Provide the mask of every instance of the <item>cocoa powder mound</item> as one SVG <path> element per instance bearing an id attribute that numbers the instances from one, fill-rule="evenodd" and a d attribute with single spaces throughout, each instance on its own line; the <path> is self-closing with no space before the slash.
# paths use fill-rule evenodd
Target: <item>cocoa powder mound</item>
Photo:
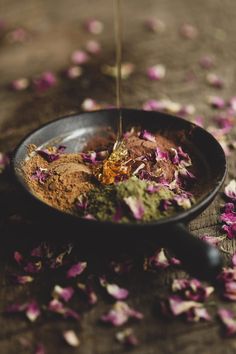
<path id="1" fill-rule="evenodd" d="M 35 152 L 32 157 L 25 161 L 22 168 L 26 181 L 32 192 L 40 199 L 44 202 L 58 209 L 72 213 L 76 213 L 75 202 L 79 195 L 87 192 L 94 187 L 92 172 L 89 166 L 84 164 L 81 154 L 72 153 L 70 154 L 61 154 L 59 159 L 49 163 L 45 159 Z M 32 178 L 32 177 L 37 169 L 45 169 L 48 176 L 43 184 L 36 179 Z M 31 156 L 32 154 L 32 145 L 31 147 Z"/>

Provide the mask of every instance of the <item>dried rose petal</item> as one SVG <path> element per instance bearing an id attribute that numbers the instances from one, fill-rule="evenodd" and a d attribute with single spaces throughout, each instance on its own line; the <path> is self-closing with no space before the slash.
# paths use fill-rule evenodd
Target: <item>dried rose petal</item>
<path id="1" fill-rule="evenodd" d="M 42 262 L 40 261 L 36 261 L 38 262 L 29 262 L 25 265 L 24 270 L 26 272 L 32 274 L 39 273 L 42 269 Z"/>
<path id="2" fill-rule="evenodd" d="M 86 44 L 86 48 L 87 52 L 91 54 L 95 54 L 95 55 L 100 53 L 101 51 L 101 46 L 99 42 L 94 40 L 89 40 Z"/>
<path id="3" fill-rule="evenodd" d="M 139 138 L 147 141 L 156 142 L 155 136 L 151 134 L 151 133 L 146 130 L 142 130 L 139 134 Z"/>
<path id="4" fill-rule="evenodd" d="M 125 203 L 127 204 L 131 211 L 133 215 L 136 220 L 140 220 L 143 218 L 145 210 L 144 206 L 141 200 L 137 199 L 136 197 L 130 196 L 124 198 Z"/>
<path id="5" fill-rule="evenodd" d="M 215 60 L 214 59 L 212 56 L 206 55 L 202 57 L 199 62 L 200 66 L 204 69 L 211 69 L 214 65 Z"/>
<path id="6" fill-rule="evenodd" d="M 53 297 L 57 299 L 64 300 L 66 302 L 68 302 L 72 297 L 74 293 L 74 289 L 72 287 L 68 287 L 62 288 L 61 286 L 57 285 L 55 285 L 53 291 Z"/>
<path id="7" fill-rule="evenodd" d="M 93 111 L 99 109 L 100 109 L 101 106 L 94 100 L 90 98 L 87 98 L 82 102 L 81 106 L 82 110 L 86 111 L 90 112 L 88 111 Z"/>
<path id="8" fill-rule="evenodd" d="M 118 341 L 123 344 L 128 346 L 131 347 L 137 346 L 139 343 L 138 339 L 137 338 L 134 333 L 133 329 L 131 328 L 127 328 L 123 330 L 117 333 L 116 332 L 116 337 L 117 341 Z"/>
<path id="9" fill-rule="evenodd" d="M 160 101 L 152 99 L 153 100 L 149 100 L 143 104 L 143 109 L 147 111 L 162 111 L 164 108 L 164 104 Z"/>
<path id="10" fill-rule="evenodd" d="M 23 259 L 23 257 L 21 253 L 17 251 L 15 251 L 14 254 L 14 258 L 18 265 L 20 265 L 22 263 Z"/>
<path id="11" fill-rule="evenodd" d="M 201 127 L 205 126 L 204 125 L 204 118 L 201 116 L 196 116 L 193 121 L 193 123 Z"/>
<path id="12" fill-rule="evenodd" d="M 145 259 L 144 268 L 145 270 L 152 269 L 164 269 L 168 267 L 169 267 L 170 264 L 168 259 L 166 256 L 164 248 L 159 248 L 161 249 L 157 249 L 153 256 L 151 256 Z"/>
<path id="13" fill-rule="evenodd" d="M 39 92 L 43 92 L 56 85 L 57 84 L 57 80 L 55 75 L 51 72 L 44 72 L 39 77 L 34 79 L 33 81 L 33 85 L 36 91 Z"/>
<path id="14" fill-rule="evenodd" d="M 48 310 L 54 313 L 56 313 L 63 316 L 65 318 L 72 318 L 76 320 L 79 320 L 80 318 L 79 314 L 73 310 L 69 308 L 65 307 L 63 303 L 56 299 L 52 299 L 54 300 L 51 300 L 48 306 Z"/>
<path id="15" fill-rule="evenodd" d="M 74 79 L 80 77 L 82 75 L 83 71 L 81 67 L 77 65 L 78 66 L 72 66 L 68 68 L 65 72 L 65 76 L 70 79 Z"/>
<path id="16" fill-rule="evenodd" d="M 236 266 L 236 252 L 235 252 L 232 257 L 232 263 L 235 268 Z"/>
<path id="17" fill-rule="evenodd" d="M 99 34 L 103 32 L 104 26 L 102 22 L 96 19 L 92 18 L 87 20 L 86 20 L 84 24 L 86 30 L 91 33 L 94 34 Z"/>
<path id="18" fill-rule="evenodd" d="M 28 275 L 14 275 L 12 276 L 15 283 L 17 284 L 21 284 L 21 285 L 32 282 L 35 279 L 32 276 Z"/>
<path id="19" fill-rule="evenodd" d="M 108 283 L 104 277 L 100 277 L 100 284 L 104 287 L 105 287 L 109 295 L 110 295 L 117 300 L 123 300 L 127 298 L 129 294 L 129 292 L 127 289 L 121 288 L 116 284 L 112 284 Z"/>
<path id="20" fill-rule="evenodd" d="M 195 307 L 193 308 L 192 308 L 188 311 L 187 311 L 186 315 L 187 321 L 192 322 L 199 322 L 200 320 L 211 321 L 211 317 L 208 312 L 204 307 Z"/>
<path id="21" fill-rule="evenodd" d="M 224 207 L 224 212 L 220 215 L 220 219 L 221 221 L 226 223 L 228 225 L 232 225 L 230 224 L 236 223 L 236 211 L 234 210 L 235 208 L 233 203 L 226 203 Z"/>
<path id="22" fill-rule="evenodd" d="M 29 33 L 26 31 L 27 30 L 21 27 L 18 27 L 7 34 L 7 38 L 10 42 L 15 43 L 22 43 L 28 40 L 29 36 Z"/>
<path id="23" fill-rule="evenodd" d="M 45 168 L 37 167 L 35 171 L 31 176 L 32 179 L 37 180 L 40 184 L 44 184 L 45 183 L 47 179 L 50 175 L 47 169 Z M 52 158 L 52 156 L 49 157 Z"/>
<path id="24" fill-rule="evenodd" d="M 2 153 L 0 151 L 0 174 L 4 171 L 9 164 L 10 161 L 8 156 L 6 155 L 8 154 Z"/>
<path id="25" fill-rule="evenodd" d="M 224 191 L 226 196 L 234 201 L 235 199 L 236 201 L 236 180 L 232 179 L 234 180 L 231 180 L 227 186 L 226 186 Z"/>
<path id="26" fill-rule="evenodd" d="M 73 278 L 83 273 L 83 272 L 86 268 L 87 266 L 87 262 L 79 262 L 75 264 L 67 271 L 67 278 Z"/>
<path id="27" fill-rule="evenodd" d="M 222 230 L 226 232 L 229 239 L 234 239 L 236 236 L 236 223 L 228 225 L 223 225 L 222 228 Z"/>
<path id="28" fill-rule="evenodd" d="M 113 306 L 111 310 L 105 315 L 102 316 L 101 319 L 103 322 L 110 323 L 114 326 L 120 326 L 127 322 L 129 318 L 141 319 L 143 318 L 143 314 L 129 307 L 125 302 L 121 301 L 117 301 Z"/>
<path id="29" fill-rule="evenodd" d="M 221 307 L 218 311 L 218 315 L 221 321 L 225 327 L 227 337 L 235 334 L 236 332 L 236 321 L 234 318 L 234 313 L 230 310 L 222 308 Z"/>
<path id="30" fill-rule="evenodd" d="M 169 304 L 171 312 L 174 316 L 178 316 L 188 311 L 193 308 L 199 308 L 203 307 L 202 303 L 197 302 L 195 301 L 187 300 L 183 300 L 180 296 L 174 295 L 173 295 L 169 297 Z"/>
<path id="31" fill-rule="evenodd" d="M 199 280 L 195 279 L 174 279 L 172 285 L 172 291 L 180 293 L 184 295 L 185 299 L 195 301 L 204 301 L 213 293 L 214 289 L 212 286 L 204 286 Z"/>
<path id="32" fill-rule="evenodd" d="M 33 301 L 28 304 L 27 305 L 26 311 L 25 313 L 27 318 L 32 322 L 33 322 L 40 316 L 41 312 L 39 307 L 36 301 Z"/>
<path id="33" fill-rule="evenodd" d="M 150 17 L 144 22 L 145 26 L 149 31 L 157 33 L 160 33 L 164 31 L 166 27 L 165 23 L 159 19 L 154 17 Z"/>
<path id="34" fill-rule="evenodd" d="M 207 73 L 206 79 L 207 83 L 211 86 L 215 88 L 219 88 L 219 89 L 223 88 L 224 84 L 224 81 L 217 75 L 213 73 L 209 73 L 208 75 Z"/>
<path id="35" fill-rule="evenodd" d="M 13 80 L 11 83 L 11 88 L 15 91 L 22 91 L 28 88 L 29 86 L 29 80 L 26 78 L 18 78 L 20 79 Z"/>
<path id="36" fill-rule="evenodd" d="M 225 106 L 225 102 L 223 98 L 216 96 L 209 96 L 208 99 L 207 98 L 209 104 L 214 108 L 219 109 L 223 109 Z"/>
<path id="37" fill-rule="evenodd" d="M 82 157 L 84 162 L 88 163 L 95 164 L 101 161 L 101 160 L 98 159 L 98 157 L 97 152 L 93 151 L 86 153 L 81 153 Z"/>
<path id="38" fill-rule="evenodd" d="M 158 81 L 164 78 L 166 74 L 166 70 L 164 66 L 160 64 L 158 65 L 152 66 L 147 69 L 147 75 L 149 79 L 154 81 Z"/>
<path id="39" fill-rule="evenodd" d="M 72 330 L 68 330 L 63 332 L 63 337 L 67 344 L 68 344 L 73 347 L 78 347 L 80 345 L 80 341 L 78 337 L 74 331 Z"/>
<path id="40" fill-rule="evenodd" d="M 89 55 L 84 51 L 80 50 L 77 50 L 73 52 L 71 56 L 71 60 L 73 64 L 77 65 L 81 65 L 87 63 L 90 59 Z"/>
<path id="41" fill-rule="evenodd" d="M 197 37 L 198 33 L 197 29 L 192 25 L 190 24 L 185 23 L 187 24 L 183 24 L 180 29 L 180 34 L 183 38 L 188 39 L 193 39 Z"/>
<path id="42" fill-rule="evenodd" d="M 200 235 L 200 239 L 212 245 L 217 245 L 226 238 L 225 237 L 225 236 L 218 237 L 206 235 L 202 235 L 201 237 Z"/>

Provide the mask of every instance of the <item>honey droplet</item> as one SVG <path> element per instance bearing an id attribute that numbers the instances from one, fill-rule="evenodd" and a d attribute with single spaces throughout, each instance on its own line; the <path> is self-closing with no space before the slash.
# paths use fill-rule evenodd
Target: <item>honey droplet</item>
<path id="1" fill-rule="evenodd" d="M 112 184 L 116 182 L 117 180 L 121 180 L 130 176 L 131 170 L 131 166 L 127 163 L 129 163 L 128 156 L 128 151 L 123 141 L 119 145 L 104 162 L 102 168 L 102 170 L 97 176 L 100 182 L 104 184 Z"/>

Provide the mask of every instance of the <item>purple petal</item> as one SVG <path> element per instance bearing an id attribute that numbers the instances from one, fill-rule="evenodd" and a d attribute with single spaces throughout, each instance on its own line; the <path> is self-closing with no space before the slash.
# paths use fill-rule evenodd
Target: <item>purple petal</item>
<path id="1" fill-rule="evenodd" d="M 69 287 L 63 288 L 58 285 L 55 285 L 53 292 L 53 297 L 58 299 L 63 300 L 66 302 L 68 302 L 72 297 L 74 293 L 74 289 L 71 287 Z"/>
<path id="2" fill-rule="evenodd" d="M 146 130 L 142 130 L 139 135 L 139 138 L 147 141 L 156 142 L 155 136 L 154 136 L 149 132 Z"/>
<path id="3" fill-rule="evenodd" d="M 208 83 L 208 84 L 212 86 L 212 87 L 219 88 L 219 89 L 223 88 L 224 84 L 224 81 L 217 75 L 213 73 L 209 73 L 209 75 L 208 73 L 206 79 Z"/>
<path id="4" fill-rule="evenodd" d="M 149 100 L 143 104 L 143 109 L 147 111 L 163 111 L 164 109 L 164 105 L 162 101 L 160 101 L 152 99 L 153 100 Z"/>
<path id="5" fill-rule="evenodd" d="M 110 323 L 114 326 L 120 326 L 127 322 L 129 318 L 141 319 L 143 318 L 143 314 L 129 307 L 125 302 L 121 301 L 117 301 L 113 306 L 111 310 L 105 315 L 102 316 L 101 319 L 104 322 Z"/>
<path id="6" fill-rule="evenodd" d="M 228 225 L 223 225 L 222 227 L 222 231 L 223 229 L 226 233 L 229 239 L 234 239 L 236 236 L 236 223 L 235 223 Z"/>
<path id="7" fill-rule="evenodd" d="M 53 153 L 47 150 L 48 149 L 45 149 L 41 150 L 36 150 L 38 154 L 42 157 L 48 162 L 50 163 L 57 160 L 60 157 L 58 153 Z"/>
<path id="8" fill-rule="evenodd" d="M 86 44 L 86 49 L 88 53 L 95 55 L 100 53 L 101 51 L 101 46 L 99 42 L 94 40 L 89 40 Z"/>
<path id="9" fill-rule="evenodd" d="M 208 103 L 214 108 L 219 109 L 223 109 L 225 106 L 225 102 L 223 98 L 216 96 L 212 96 L 208 97 Z"/>
<path id="10" fill-rule="evenodd" d="M 87 53 L 81 50 L 77 50 L 73 52 L 71 56 L 71 61 L 72 59 L 73 64 L 77 65 L 81 65 L 87 63 L 89 60 L 90 59 Z"/>
<path id="11" fill-rule="evenodd" d="M 198 237 L 202 240 L 212 245 L 217 245 L 226 238 L 224 236 L 220 237 L 211 236 L 207 235 L 201 235 L 203 236 Z"/>
<path id="12" fill-rule="evenodd" d="M 235 268 L 236 266 L 236 252 L 235 252 L 232 257 L 232 263 Z"/>
<path id="13" fill-rule="evenodd" d="M 186 315 L 187 321 L 192 322 L 199 322 L 201 320 L 207 321 L 211 321 L 211 317 L 208 312 L 206 308 L 202 307 L 195 307 L 187 311 Z"/>
<path id="14" fill-rule="evenodd" d="M 123 288 L 120 288 L 118 285 L 114 284 L 107 284 L 107 288 L 106 286 L 107 291 L 111 296 L 117 300 L 123 300 L 127 298 L 129 294 L 128 290 Z"/>
<path id="15" fill-rule="evenodd" d="M 79 66 L 78 66 L 74 65 L 76 66 L 71 66 L 65 70 L 64 74 L 67 78 L 72 79 L 73 79 L 77 78 L 81 76 L 83 71 L 82 72 L 82 68 Z"/>
<path id="16" fill-rule="evenodd" d="M 44 72 L 41 76 L 33 80 L 33 84 L 36 91 L 39 92 L 43 92 L 56 85 L 57 84 L 57 80 L 55 76 L 52 72 Z"/>
<path id="17" fill-rule="evenodd" d="M 41 312 L 39 307 L 36 301 L 33 301 L 27 305 L 26 311 L 25 313 L 27 318 L 32 322 L 33 322 L 40 316 Z"/>
<path id="18" fill-rule="evenodd" d="M 48 310 L 52 312 L 56 313 L 63 316 L 65 318 L 72 318 L 76 320 L 79 320 L 80 318 L 79 314 L 73 310 L 69 308 L 65 307 L 63 303 L 56 299 L 52 299 L 54 300 L 51 300 L 48 306 Z"/>
<path id="19" fill-rule="evenodd" d="M 222 308 L 221 307 L 218 311 L 218 315 L 225 328 L 226 332 L 226 335 L 230 336 L 235 334 L 236 332 L 236 322 L 234 318 L 234 313 L 230 310 Z"/>
<path id="20" fill-rule="evenodd" d="M 199 307 L 199 308 L 203 307 L 201 303 L 194 301 L 190 301 L 184 300 L 180 297 L 175 295 L 173 295 L 169 297 L 169 303 L 170 309 L 172 313 L 174 316 L 178 316 L 190 310 L 190 309 Z"/>
<path id="21" fill-rule="evenodd" d="M 142 220 L 142 219 L 144 215 L 145 209 L 143 204 L 141 200 L 137 199 L 136 197 L 130 196 L 125 198 L 124 199 L 125 203 L 127 204 L 131 211 L 133 215 L 136 220 Z"/>
<path id="22" fill-rule="evenodd" d="M 234 180 L 231 180 L 227 186 L 226 186 L 224 191 L 226 196 L 234 201 L 235 199 L 236 201 L 236 180 L 232 179 Z"/>
<path id="23" fill-rule="evenodd" d="M 87 20 L 86 20 L 84 25 L 86 30 L 90 33 L 95 34 L 100 34 L 103 30 L 104 26 L 102 22 L 94 18 L 92 18 Z"/>
<path id="24" fill-rule="evenodd" d="M 47 169 L 39 167 L 37 167 L 35 171 L 31 176 L 32 179 L 37 180 L 40 184 L 44 184 L 49 176 L 50 176 L 50 174 Z"/>
<path id="25" fill-rule="evenodd" d="M 164 66 L 162 65 L 154 65 L 156 66 L 149 67 L 147 70 L 147 75 L 149 79 L 154 81 L 158 81 L 164 78 L 166 73 L 166 70 Z"/>
<path id="26" fill-rule="evenodd" d="M 157 162 L 161 161 L 159 160 L 164 161 L 162 160 L 167 161 L 169 159 L 169 155 L 168 152 L 164 151 L 162 151 L 157 147 L 155 151 L 155 157 Z"/>
<path id="27" fill-rule="evenodd" d="M 166 256 L 164 248 L 159 248 L 161 249 L 157 249 L 154 255 L 146 259 L 145 262 L 144 266 L 145 270 L 148 269 L 164 269 L 168 267 L 169 267 L 170 264 L 168 259 Z"/>
<path id="28" fill-rule="evenodd" d="M 24 271 L 27 273 L 33 274 L 38 273 L 42 270 L 42 262 L 40 261 L 36 262 L 28 262 L 24 268 Z"/>
<path id="29" fill-rule="evenodd" d="M 87 266 L 87 262 L 79 262 L 75 264 L 67 271 L 67 278 L 73 278 L 83 273 L 83 272 L 86 268 Z"/>

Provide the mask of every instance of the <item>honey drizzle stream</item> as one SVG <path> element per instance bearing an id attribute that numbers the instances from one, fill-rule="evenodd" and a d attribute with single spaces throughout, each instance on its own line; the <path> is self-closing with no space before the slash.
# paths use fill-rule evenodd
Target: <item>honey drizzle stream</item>
<path id="1" fill-rule="evenodd" d="M 120 145 L 123 133 L 123 124 L 121 108 L 122 95 L 121 80 L 121 72 L 122 50 L 122 21 L 121 4 L 121 0 L 113 0 L 114 14 L 114 28 L 115 32 L 116 54 L 116 105 L 119 113 L 118 119 L 117 130 L 117 134 L 116 141 L 114 145 L 113 150 L 116 150 L 119 146 Z"/>

